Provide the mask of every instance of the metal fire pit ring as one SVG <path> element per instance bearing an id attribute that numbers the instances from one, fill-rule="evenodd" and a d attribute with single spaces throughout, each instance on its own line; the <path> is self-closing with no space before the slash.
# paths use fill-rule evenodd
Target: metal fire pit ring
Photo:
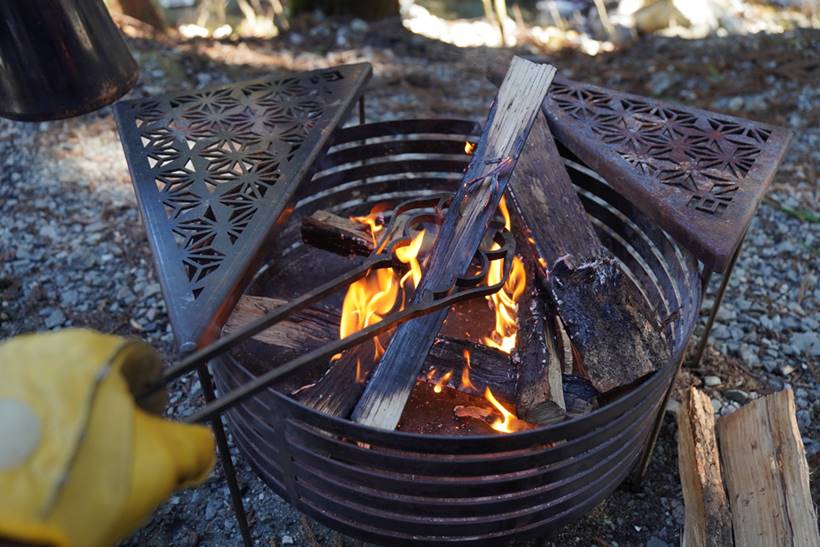
<path id="1" fill-rule="evenodd" d="M 651 439 L 653 428 L 696 320 L 701 298 L 701 281 L 696 260 L 598 176 L 570 158 L 566 166 L 601 239 L 621 261 L 625 272 L 636 282 L 657 312 L 658 324 L 665 323 L 672 356 L 653 376 L 619 399 L 587 415 L 542 428 L 505 435 L 459 436 L 434 436 L 373 429 L 314 411 L 270 388 L 227 412 L 231 430 L 239 447 L 260 477 L 277 493 L 301 511 L 339 531 L 367 541 L 390 544 L 498 544 L 514 538 L 538 536 L 585 514 L 610 494 L 633 470 Z M 407 120 L 355 126 L 337 130 L 310 183 L 302 185 L 296 205 L 270 253 L 276 257 L 248 292 L 258 295 L 264 276 L 295 262 L 302 247 L 299 230 L 302 218 L 321 208 L 345 215 L 358 214 L 385 200 L 401 200 L 455 188 L 468 162 L 463 141 L 478 138 L 479 125 L 464 120 Z M 250 368 L 227 354 L 213 367 L 217 388 L 223 393 L 255 378 Z"/>

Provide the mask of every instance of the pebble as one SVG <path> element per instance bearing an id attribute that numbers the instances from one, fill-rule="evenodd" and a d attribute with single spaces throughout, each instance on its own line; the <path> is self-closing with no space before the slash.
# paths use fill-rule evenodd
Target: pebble
<path id="1" fill-rule="evenodd" d="M 716 376 L 712 375 L 708 375 L 710 376 L 706 376 L 703 378 L 704 384 L 708 387 L 714 387 L 720 385 L 722 382 L 720 378 Z"/>
<path id="2" fill-rule="evenodd" d="M 45 321 L 46 328 L 51 329 L 55 328 L 62 325 L 66 320 L 64 313 L 60 309 L 56 309 L 48 315 Z"/>
<path id="3" fill-rule="evenodd" d="M 664 541 L 654 536 L 651 536 L 647 542 L 646 547 L 668 547 L 668 544 Z"/>
<path id="4" fill-rule="evenodd" d="M 292 536 L 288 535 L 284 535 L 282 536 L 281 537 L 281 544 L 284 545 L 290 545 L 294 544 L 294 540 Z"/>
<path id="5" fill-rule="evenodd" d="M 219 509 L 221 504 L 221 500 L 215 499 L 210 499 L 207 503 L 204 516 L 206 520 L 210 521 L 215 517 Z"/>
<path id="6" fill-rule="evenodd" d="M 794 366 L 786 364 L 787 365 L 782 365 L 779 369 L 779 373 L 783 376 L 787 376 L 794 372 L 795 368 Z"/>
<path id="7" fill-rule="evenodd" d="M 730 400 L 741 404 L 746 402 L 749 398 L 749 394 L 742 390 L 734 389 L 730 389 L 723 392 L 724 397 Z"/>

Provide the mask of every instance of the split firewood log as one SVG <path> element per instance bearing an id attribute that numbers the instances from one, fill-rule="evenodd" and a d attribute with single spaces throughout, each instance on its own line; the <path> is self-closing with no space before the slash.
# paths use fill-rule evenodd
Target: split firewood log
<path id="1" fill-rule="evenodd" d="M 715 433 L 715 420 L 711 400 L 707 395 L 694 387 L 690 387 L 685 396 L 678 415 L 678 462 L 685 507 L 685 520 L 682 544 L 687 546 L 710 547 L 732 546 L 732 518 L 722 478 L 721 465 Z"/>

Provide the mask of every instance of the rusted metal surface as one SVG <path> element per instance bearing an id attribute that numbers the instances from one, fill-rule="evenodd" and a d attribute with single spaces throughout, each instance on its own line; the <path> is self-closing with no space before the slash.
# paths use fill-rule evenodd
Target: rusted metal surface
<path id="1" fill-rule="evenodd" d="M 102 0 L 55 1 L 51 0 L 28 0 L 22 1 L 0 2 L 0 116 L 25 121 L 51 120 L 75 116 L 98 109 L 116 100 L 133 86 L 138 76 L 137 66 Z"/>
<path id="2" fill-rule="evenodd" d="M 177 342 L 183 351 L 189 351 L 212 340 L 261 260 L 276 229 L 286 219 L 298 186 L 312 171 L 312 167 L 334 129 L 344 121 L 371 73 L 370 65 L 364 63 L 284 76 L 277 76 L 117 103 L 115 110 L 120 135 L 157 266 L 157 270 Z"/>
<path id="3" fill-rule="evenodd" d="M 671 104 L 556 77 L 546 101 L 544 109 L 555 137 L 574 154 L 601 175 L 620 192 L 677 239 L 708 267 L 720 272 L 725 271 L 777 169 L 789 142 L 790 132 L 782 128 L 698 109 Z"/>
<path id="4" fill-rule="evenodd" d="M 577 163 L 567 162 L 568 170 L 601 241 L 618 257 L 647 300 L 655 304 L 659 321 L 672 317 L 664 329 L 672 357 L 660 370 L 627 395 L 587 415 L 548 426 L 508 435 L 452 436 L 412 434 L 374 429 L 319 413 L 268 387 L 226 411 L 235 440 L 256 471 L 276 492 L 300 510 L 338 530 L 363 539 L 386 544 L 495 544 L 508 539 L 541 535 L 589 511 L 616 488 L 640 459 L 697 317 L 702 292 L 697 261 L 633 204 L 591 171 Z M 277 239 L 277 257 L 250 290 L 262 290 L 265 277 L 292 270 L 305 251 L 300 245 L 300 219 L 320 209 L 342 215 L 359 214 L 386 200 L 402 200 L 456 188 L 467 162 L 462 143 L 478 134 L 475 123 L 445 120 L 410 120 L 339 129 L 327 154 L 319 159 L 319 172 L 299 190 L 299 203 Z M 218 390 L 224 393 L 257 382 L 261 376 L 226 354 L 213 367 Z"/>

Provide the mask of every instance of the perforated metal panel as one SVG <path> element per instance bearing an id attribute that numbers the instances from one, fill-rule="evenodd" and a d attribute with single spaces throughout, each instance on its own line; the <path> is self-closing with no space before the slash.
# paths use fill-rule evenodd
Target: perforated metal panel
<path id="1" fill-rule="evenodd" d="M 345 118 L 371 73 L 370 64 L 357 64 L 281 77 L 271 77 L 118 103 L 115 109 L 119 131 L 157 266 L 157 271 L 178 343 L 184 350 L 207 342 L 215 335 L 256 266 L 265 257 L 264 246 L 286 215 L 298 185 L 312 172 L 313 162 L 325 146 L 329 135 Z"/>
<path id="2" fill-rule="evenodd" d="M 787 148 L 790 132 L 781 128 L 693 108 L 684 107 L 564 79 L 556 78 L 544 105 L 552 131 L 563 145 L 603 176 L 621 193 L 685 245 L 706 265 L 720 271 L 724 270 L 741 239 Z"/>

